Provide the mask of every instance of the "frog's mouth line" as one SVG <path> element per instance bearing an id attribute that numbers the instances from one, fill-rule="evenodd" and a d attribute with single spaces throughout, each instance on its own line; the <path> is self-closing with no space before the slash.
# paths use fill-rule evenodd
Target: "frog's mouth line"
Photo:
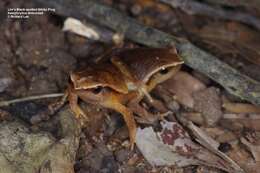
<path id="1" fill-rule="evenodd" d="M 151 78 L 148 78 L 146 84 L 148 87 L 147 89 L 149 93 L 155 86 L 167 80 L 173 76 L 174 76 L 174 74 L 178 72 L 181 67 L 181 64 L 183 64 L 183 62 L 178 62 L 180 63 L 174 63 L 173 65 L 169 65 L 162 67 L 158 68 L 152 72 L 149 76 Z"/>
<path id="2" fill-rule="evenodd" d="M 181 67 L 180 65 L 184 63 L 182 62 L 177 62 L 179 63 L 175 63 L 167 65 L 164 66 L 156 69 L 146 77 L 145 81 L 147 81 L 145 87 L 141 87 L 140 92 L 142 92 L 148 100 L 152 103 L 153 101 L 153 99 L 151 95 L 150 96 L 150 92 L 156 85 L 165 81 L 175 74 L 179 69 Z"/>
<path id="3" fill-rule="evenodd" d="M 127 94 L 128 92 L 121 90 L 111 85 L 107 84 L 94 84 L 86 86 L 79 86 L 75 85 L 75 82 L 74 85 L 75 90 L 96 90 L 98 88 L 105 88 L 113 90 L 119 93 Z"/>

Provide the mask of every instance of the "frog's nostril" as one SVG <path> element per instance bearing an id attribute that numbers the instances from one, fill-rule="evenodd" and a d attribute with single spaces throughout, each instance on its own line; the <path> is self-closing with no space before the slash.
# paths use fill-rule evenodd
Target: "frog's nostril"
<path id="1" fill-rule="evenodd" d="M 94 88 L 92 92 L 95 94 L 99 94 L 102 90 L 102 87 L 97 87 L 95 88 Z"/>
<path id="2" fill-rule="evenodd" d="M 162 74 L 165 74 L 169 72 L 168 69 L 164 68 L 160 70 L 161 75 Z"/>

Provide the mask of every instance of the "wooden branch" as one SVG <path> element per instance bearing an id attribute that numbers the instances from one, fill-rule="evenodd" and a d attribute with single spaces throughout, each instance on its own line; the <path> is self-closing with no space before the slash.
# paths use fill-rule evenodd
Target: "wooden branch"
<path id="1" fill-rule="evenodd" d="M 260 20 L 257 18 L 251 15 L 245 13 L 239 12 L 229 11 L 219 8 L 214 8 L 209 5 L 204 4 L 196 1 L 190 0 L 160 0 L 160 1 L 169 5 L 173 7 L 174 8 L 179 8 L 185 12 L 191 15 L 196 15 L 194 14 L 201 15 L 210 16 L 210 17 L 223 19 L 227 20 L 231 20 L 244 23 L 252 26 L 259 30 L 260 30 Z"/>
<path id="2" fill-rule="evenodd" d="M 175 45 L 180 55 L 188 66 L 203 73 L 221 85 L 232 94 L 233 94 L 254 104 L 260 105 L 260 83 L 240 73 L 235 69 L 219 60 L 214 56 L 198 48 L 188 41 L 183 39 L 178 38 L 153 28 L 140 24 L 134 19 L 129 17 L 110 7 L 100 4 L 93 0 L 86 1 L 82 0 L 75 1 L 73 0 L 35 0 L 43 6 L 55 8 L 57 13 L 62 15 L 75 17 L 76 18 L 87 18 L 92 20 L 117 32 L 124 33 L 125 37 L 133 41 L 147 46 L 156 47 L 163 47 L 171 45 Z"/>

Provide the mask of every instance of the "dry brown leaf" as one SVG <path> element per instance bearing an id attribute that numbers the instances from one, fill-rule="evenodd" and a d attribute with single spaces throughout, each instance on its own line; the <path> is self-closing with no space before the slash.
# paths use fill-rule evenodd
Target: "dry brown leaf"
<path id="1" fill-rule="evenodd" d="M 199 125 L 203 125 L 204 123 L 204 119 L 201 113 L 193 112 L 183 112 L 182 114 L 181 112 L 181 117 L 182 117 L 195 123 Z"/>
<path id="2" fill-rule="evenodd" d="M 226 111 L 234 113 L 260 113 L 260 106 L 256 106 L 251 104 L 241 103 L 233 103 L 229 102 L 231 103 L 224 103 L 222 106 Z"/>
<path id="3" fill-rule="evenodd" d="M 226 41 L 230 42 L 229 44 L 233 43 L 233 52 L 237 51 L 243 55 L 248 60 L 255 64 L 260 65 L 260 61 L 259 54 L 260 56 L 259 48 L 260 48 L 258 43 L 260 38 L 258 33 L 253 30 L 252 30 L 245 26 L 238 23 L 232 22 L 230 22 L 225 25 L 218 26 L 217 30 L 215 27 L 217 26 L 213 25 L 205 27 L 206 31 L 205 29 L 201 30 L 201 33 L 207 33 L 205 39 L 212 39 Z M 206 28 L 209 27 L 208 30 Z M 218 32 L 218 34 L 215 33 Z"/>
<path id="4" fill-rule="evenodd" d="M 167 89 L 174 95 L 175 95 L 176 100 L 183 105 L 184 105 L 190 108 L 193 108 L 194 104 L 194 100 L 192 96 L 193 93 L 197 91 L 205 89 L 206 87 L 203 83 L 186 72 L 179 71 L 173 78 L 172 78 L 163 83 L 162 86 Z"/>
<path id="5" fill-rule="evenodd" d="M 232 146 L 232 150 L 228 152 L 229 157 L 233 159 L 236 162 L 244 169 L 246 173 L 259 173 L 260 163 L 260 162 L 255 162 L 251 155 L 244 149 L 244 148 L 237 144 L 233 144 Z"/>
<path id="6" fill-rule="evenodd" d="M 249 28 L 244 25 L 240 24 L 236 22 L 229 22 L 223 23 L 222 21 L 221 25 L 219 22 L 214 22 L 209 25 L 207 25 L 204 27 L 200 29 L 199 33 L 202 37 L 207 38 L 219 40 L 223 40 L 231 42 L 235 42 L 239 44 L 242 42 L 250 42 L 253 40 L 257 40 L 260 38 L 256 37 L 260 34 Z"/>
<path id="7" fill-rule="evenodd" d="M 232 113 L 228 114 L 224 114 L 222 119 L 221 122 L 222 123 L 224 127 L 235 130 L 246 128 L 258 131 L 260 130 L 260 114 L 235 114 Z"/>
<path id="8" fill-rule="evenodd" d="M 245 25 L 241 24 L 237 22 L 225 22 L 221 21 L 221 22 L 217 21 L 207 22 L 207 24 L 202 26 L 198 25 L 196 21 L 196 18 L 192 17 L 183 16 L 182 20 L 184 27 L 187 31 L 192 33 L 198 36 L 200 41 L 201 41 L 212 47 L 217 49 L 222 53 L 236 55 L 242 55 L 242 57 L 255 64 L 258 65 L 260 64 L 260 52 L 260 48 L 259 44 L 260 38 L 259 32 L 256 31 Z"/>
<path id="9" fill-rule="evenodd" d="M 228 163 L 231 165 L 229 166 L 236 170 L 236 172 L 244 172 L 244 170 L 235 162 L 232 159 L 222 152 L 218 150 L 219 144 L 218 142 L 213 139 L 206 133 L 198 127 L 191 122 L 189 122 L 188 125 L 188 127 L 193 133 L 196 138 L 197 141 L 203 146 L 212 152 L 216 154 L 223 159 Z"/>
<path id="10" fill-rule="evenodd" d="M 255 161 L 260 162 L 260 145 L 255 145 L 249 142 L 249 141 L 242 137 L 241 139 L 240 139 L 243 144 L 247 146 L 247 147 L 254 157 Z"/>
<path id="11" fill-rule="evenodd" d="M 203 129 L 207 134 L 220 143 L 224 143 L 229 142 L 236 140 L 237 140 L 237 138 L 233 132 L 229 131 L 226 129 L 219 127 L 216 127 L 212 128 L 203 128 Z"/>

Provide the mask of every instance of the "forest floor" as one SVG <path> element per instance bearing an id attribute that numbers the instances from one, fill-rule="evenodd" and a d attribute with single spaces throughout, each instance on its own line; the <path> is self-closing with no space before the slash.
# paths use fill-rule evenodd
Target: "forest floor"
<path id="1" fill-rule="evenodd" d="M 189 62 L 184 59 L 184 63 L 179 72 L 168 80 L 160 84 L 151 92 L 152 96 L 165 106 L 170 113 L 162 120 L 149 124 L 138 123 L 137 144 L 132 151 L 129 147 L 129 134 L 123 118 L 119 113 L 103 107 L 85 103 L 80 103 L 90 119 L 81 125 L 70 110 L 67 104 L 58 112 L 50 117 L 44 117 L 36 123 L 32 122 L 32 118 L 42 111 L 46 110 L 51 103 L 57 102 L 60 98 L 48 98 L 22 102 L 0 107 L 0 172 L 21 172 L 32 173 L 37 172 L 92 173 L 96 172 L 105 173 L 120 172 L 125 173 L 140 172 L 152 172 L 205 173 L 238 172 L 259 173 L 260 163 L 260 107 L 259 103 L 260 65 L 260 10 L 257 5 L 258 1 L 243 3 L 245 1 L 217 1 L 205 0 L 201 1 L 191 0 L 185 4 L 178 1 L 128 0 L 102 0 L 102 3 L 121 12 L 125 15 L 134 19 L 144 26 L 152 27 L 178 38 L 186 39 L 201 50 L 212 55 L 222 63 L 227 64 L 240 74 L 235 76 L 239 79 L 240 75 L 255 85 L 247 90 L 254 91 L 251 99 L 243 89 L 238 96 L 225 88 L 225 72 L 215 78 L 208 71 L 200 70 L 200 64 Z M 62 29 L 67 16 L 59 13 L 60 9 L 56 9 L 56 13 L 47 12 L 42 15 L 31 15 L 26 19 L 7 18 L 7 9 L 18 8 L 35 8 L 36 1 L 15 0 L 0 1 L 0 103 L 7 100 L 45 94 L 64 93 L 68 85 L 70 72 L 84 68 L 111 49 L 118 46 L 118 36 L 120 43 L 120 47 L 144 47 L 150 43 L 141 44 L 134 41 L 134 36 L 116 32 L 92 20 L 80 16 L 79 20 L 84 24 L 90 24 L 103 36 L 98 39 L 92 39 Z M 180 150 L 179 146 L 186 147 L 189 152 Z M 144 100 L 141 104 L 144 108 L 148 107 Z M 76 10 L 75 3 L 70 9 Z M 238 82 L 237 87 L 245 85 Z M 245 14 L 248 20 L 242 19 Z M 170 6 L 169 2 L 175 5 Z M 185 54 L 180 53 L 180 57 Z"/>

